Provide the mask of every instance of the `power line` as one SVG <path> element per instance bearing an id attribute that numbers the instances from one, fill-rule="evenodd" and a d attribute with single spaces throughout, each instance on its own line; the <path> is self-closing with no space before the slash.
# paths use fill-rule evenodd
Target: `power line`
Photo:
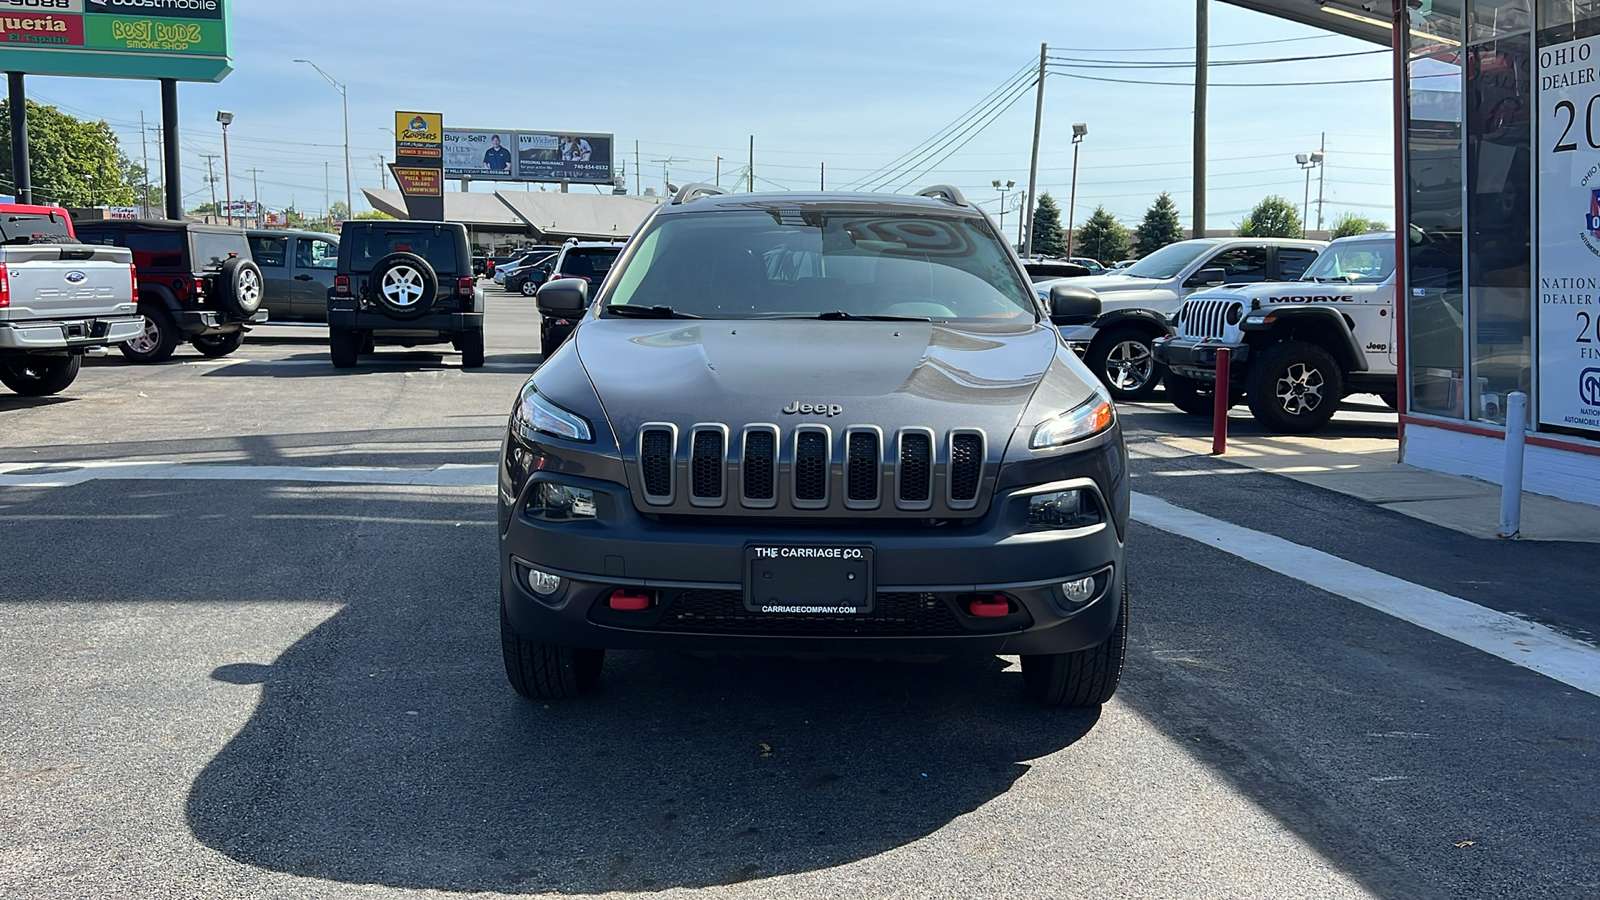
<path id="1" fill-rule="evenodd" d="M 1194 61 L 1160 61 L 1114 60 L 1050 55 L 1048 59 L 1053 62 L 1071 63 L 1080 68 L 1194 68 Z M 1390 49 L 1378 49 L 1306 56 L 1208 61 L 1208 67 L 1224 67 L 1291 63 L 1357 57 L 1392 53 Z"/>
<path id="2" fill-rule="evenodd" d="M 1209 87 L 1293 87 L 1379 83 L 1389 83 L 1393 79 L 1386 77 L 1378 78 L 1286 82 L 1252 82 L 1246 83 L 1208 82 Z M 1178 82 L 1125 79 L 1083 75 L 1053 69 L 1050 74 L 1081 80 L 1140 85 L 1193 87 L 1193 81 Z"/>
<path id="3" fill-rule="evenodd" d="M 1208 45 L 1213 48 L 1224 48 L 1293 43 L 1337 37 L 1331 33 L 1310 36 L 1267 40 L 1227 43 L 1215 43 Z M 1193 45 L 1144 48 L 1108 48 L 1104 47 L 1088 48 L 1053 48 L 1065 52 L 1161 52 L 1191 50 L 1195 49 Z"/>

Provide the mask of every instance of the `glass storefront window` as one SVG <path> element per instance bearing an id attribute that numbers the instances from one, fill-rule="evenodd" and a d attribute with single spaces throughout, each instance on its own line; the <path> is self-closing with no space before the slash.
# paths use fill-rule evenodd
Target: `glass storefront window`
<path id="1" fill-rule="evenodd" d="M 1504 397 L 1512 391 L 1530 392 L 1532 380 L 1531 345 L 1532 307 L 1531 271 L 1532 185 L 1530 38 L 1525 34 L 1473 45 L 1467 54 L 1466 141 L 1469 186 L 1467 198 L 1467 243 L 1469 331 L 1472 354 L 1471 381 L 1466 386 L 1466 419 L 1504 424 Z"/>
<path id="2" fill-rule="evenodd" d="M 1530 0 L 1472 0 L 1469 18 L 1468 41 L 1473 42 L 1505 36 L 1529 30 L 1532 23 L 1532 14 L 1530 10 Z"/>
<path id="3" fill-rule="evenodd" d="M 1539 45 L 1547 46 L 1592 36 L 1600 32 L 1600 0 L 1541 0 L 1537 4 L 1538 26 L 1541 31 Z"/>

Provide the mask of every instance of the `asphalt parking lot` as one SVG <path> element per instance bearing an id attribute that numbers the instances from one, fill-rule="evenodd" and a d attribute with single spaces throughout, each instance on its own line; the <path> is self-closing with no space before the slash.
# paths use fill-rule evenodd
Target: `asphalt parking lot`
<path id="1" fill-rule="evenodd" d="M 62 397 L 0 400 L 0 897 L 374 897 L 461 894 L 978 897 L 1600 897 L 1594 767 L 1600 748 L 1600 701 L 1581 676 L 1554 679 L 1308 582 L 1284 560 L 1242 558 L 1229 526 L 1323 553 L 1370 572 L 1591 642 L 1600 630 L 1600 579 L 1587 546 L 1485 542 L 1316 488 L 1174 449 L 1156 437 L 1205 427 L 1158 403 L 1124 408 L 1139 495 L 1216 521 L 1217 540 L 1185 538 L 1153 514 L 1135 523 L 1128 542 L 1135 603 L 1127 669 L 1119 695 L 1098 713 L 1040 709 L 1025 702 L 1014 658 L 912 662 L 611 653 L 599 694 L 570 704 L 526 703 L 506 687 L 498 649 L 493 463 L 515 391 L 540 360 L 532 302 L 490 289 L 487 366 L 469 373 L 449 351 L 384 349 L 349 373 L 330 367 L 323 329 L 271 326 L 254 332 L 238 355 L 211 361 L 186 347 L 166 366 L 94 360 Z M 1327 436 L 1392 437 L 1393 414 L 1358 403 Z"/>

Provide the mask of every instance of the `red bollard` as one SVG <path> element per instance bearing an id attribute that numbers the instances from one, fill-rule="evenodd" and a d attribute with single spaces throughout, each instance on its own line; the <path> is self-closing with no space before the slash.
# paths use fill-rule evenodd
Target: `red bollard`
<path id="1" fill-rule="evenodd" d="M 1230 405 L 1229 401 L 1231 390 L 1230 377 L 1231 351 L 1228 347 L 1218 348 L 1215 372 L 1213 439 L 1212 455 L 1224 455 L 1226 450 L 1228 413 Z"/>

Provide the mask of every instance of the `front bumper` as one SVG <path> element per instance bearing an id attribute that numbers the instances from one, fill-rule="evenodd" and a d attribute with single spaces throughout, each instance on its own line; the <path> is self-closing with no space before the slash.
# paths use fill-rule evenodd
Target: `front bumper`
<path id="1" fill-rule="evenodd" d="M 250 324 L 264 324 L 269 321 L 270 313 L 263 308 L 247 319 L 215 311 L 193 310 L 181 310 L 174 315 L 176 326 L 189 337 L 230 333 L 241 329 Z"/>
<path id="2" fill-rule="evenodd" d="M 144 320 L 140 315 L 98 318 L 0 323 L 0 350 L 15 351 L 26 353 L 70 350 L 116 344 L 136 337 L 144 332 Z"/>
<path id="3" fill-rule="evenodd" d="M 1099 497 L 1107 522 L 1071 531 L 1027 531 L 1025 498 L 1039 487 L 1014 489 L 997 496 L 985 517 L 960 527 L 914 529 L 894 524 L 841 527 L 751 523 L 671 525 L 640 514 L 622 484 L 562 475 L 559 481 L 594 490 L 599 516 L 592 520 L 552 524 L 514 513 L 500 541 L 501 594 L 509 624 L 528 639 L 574 647 L 870 654 L 1040 654 L 1070 652 L 1101 643 L 1114 627 L 1124 575 L 1124 550 L 1104 496 Z M 872 547 L 876 597 L 872 611 L 862 614 L 773 614 L 746 610 L 742 599 L 746 545 L 754 543 Z M 655 600 L 649 610 L 613 610 L 606 601 L 616 588 L 642 589 Z M 552 596 L 539 598 L 526 585 L 529 566 L 563 577 L 562 585 Z M 1071 604 L 1060 589 L 1061 582 L 1096 575 L 1096 593 L 1087 603 Z M 1010 609 L 1004 617 L 978 617 L 969 612 L 972 599 L 1004 595 Z M 1049 487 L 1082 487 L 1101 494 L 1093 479 L 1076 479 Z"/>
<path id="4" fill-rule="evenodd" d="M 1210 383 L 1216 381 L 1216 366 L 1219 349 L 1227 348 L 1231 355 L 1230 369 L 1231 381 L 1237 381 L 1249 356 L 1249 345 L 1241 343 L 1232 343 L 1214 340 L 1195 340 L 1178 337 L 1157 338 L 1152 345 L 1154 358 L 1170 370 L 1193 380 Z"/>

